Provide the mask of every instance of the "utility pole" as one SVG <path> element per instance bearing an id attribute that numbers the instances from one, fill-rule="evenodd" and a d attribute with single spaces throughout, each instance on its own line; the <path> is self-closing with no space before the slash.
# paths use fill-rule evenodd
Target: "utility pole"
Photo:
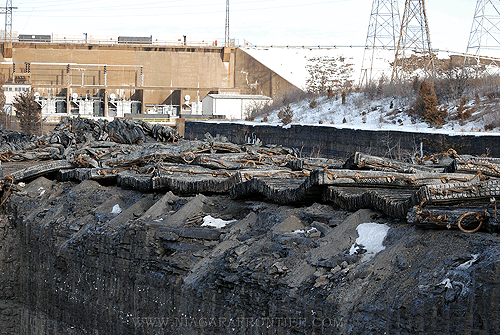
<path id="1" fill-rule="evenodd" d="M 471 59 L 476 58 L 475 66 L 481 64 L 481 56 L 486 56 L 486 52 L 490 56 L 497 57 L 499 56 L 500 46 L 500 0 L 478 0 L 477 2 L 469 39 L 466 53 L 467 55 L 465 61 L 466 64 L 471 64 Z"/>
<path id="2" fill-rule="evenodd" d="M 395 54 L 399 38 L 400 20 L 398 5 L 398 0 L 374 0 L 372 7 L 368 29 L 362 66 L 360 81 L 360 85 L 364 84 L 368 84 L 373 80 L 380 78 L 384 74 L 374 69 L 374 62 L 377 49 L 388 50 L 393 50 Z"/>
<path id="3" fill-rule="evenodd" d="M 430 36 L 424 0 L 405 0 L 405 8 L 403 16 L 392 76 L 392 80 L 399 78 L 401 79 L 410 75 L 415 71 L 420 69 L 424 71 L 427 77 L 434 74 L 434 61 L 432 52 Z"/>
<path id="4" fill-rule="evenodd" d="M 229 0 L 226 0 L 226 12 L 225 31 L 225 47 L 229 47 L 230 45 L 229 25 Z"/>

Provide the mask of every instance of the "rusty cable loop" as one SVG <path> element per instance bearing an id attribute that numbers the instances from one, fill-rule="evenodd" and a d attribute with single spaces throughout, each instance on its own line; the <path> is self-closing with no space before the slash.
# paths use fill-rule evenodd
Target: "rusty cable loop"
<path id="1" fill-rule="evenodd" d="M 484 222 L 488 220 L 488 215 L 486 215 L 487 212 L 471 212 L 465 214 L 461 216 L 458 222 L 458 228 L 463 232 L 468 233 L 472 233 L 476 232 L 480 229 Z M 468 230 L 463 227 L 467 227 L 470 223 L 478 222 L 478 226 L 476 228 L 469 230 Z M 475 219 L 474 219 L 468 223 L 462 224 L 462 221 L 469 216 L 475 216 Z"/>
<path id="2" fill-rule="evenodd" d="M 474 233 L 478 231 L 492 216 L 490 212 L 490 205 L 494 205 L 494 214 L 495 222 L 498 222 L 498 207 L 497 202 L 495 198 L 491 198 L 490 202 L 487 206 L 485 210 L 481 212 L 471 212 L 463 214 L 458 220 L 457 225 L 460 230 L 465 233 Z M 423 208 L 424 204 L 428 201 L 425 198 L 416 209 L 417 210 L 416 217 L 416 221 L 421 222 L 428 223 L 432 223 L 438 226 L 445 226 L 449 229 L 451 229 L 451 225 L 446 214 L 433 214 L 429 211 L 424 211 Z M 475 223 L 478 225 L 472 229 L 467 229 L 468 226 Z M 465 219 L 469 218 L 472 217 L 467 223 Z"/>

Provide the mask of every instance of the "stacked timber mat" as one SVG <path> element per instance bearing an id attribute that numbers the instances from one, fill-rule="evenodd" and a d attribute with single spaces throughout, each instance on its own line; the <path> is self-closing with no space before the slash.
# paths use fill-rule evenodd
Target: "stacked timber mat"
<path id="1" fill-rule="evenodd" d="M 0 185 L 3 205 L 12 188 L 41 176 L 47 176 L 63 182 L 93 180 L 143 192 L 172 192 L 183 195 L 200 194 L 225 194 L 235 199 L 263 198 L 279 204 L 298 204 L 322 202 L 350 211 L 371 208 L 421 227 L 458 228 L 465 232 L 474 232 L 480 229 L 495 231 L 499 229 L 497 214 L 497 200 L 500 196 L 500 158 L 461 156 L 453 150 L 428 157 L 410 157 L 405 161 L 372 156 L 357 152 L 346 160 L 327 158 L 302 158 L 295 149 L 272 145 L 263 145 L 259 142 L 240 145 L 228 142 L 225 138 L 206 135 L 204 140 L 186 141 L 171 127 L 130 120 L 117 120 L 110 122 L 75 118 L 63 120 L 51 133 L 38 137 L 31 135 L 2 131 L 0 138 L 0 160 L 5 164 L 19 164 L 19 169 L 4 175 Z M 22 162 L 30 162 L 30 166 L 24 167 Z"/>

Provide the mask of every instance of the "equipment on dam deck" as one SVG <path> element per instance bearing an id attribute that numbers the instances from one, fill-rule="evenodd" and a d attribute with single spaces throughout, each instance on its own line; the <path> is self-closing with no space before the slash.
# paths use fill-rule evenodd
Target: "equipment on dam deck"
<path id="1" fill-rule="evenodd" d="M 39 43 L 50 43 L 52 39 L 51 36 L 52 35 L 27 35 L 20 34 L 22 35 L 18 35 L 18 41 L 20 42 Z"/>
<path id="2" fill-rule="evenodd" d="M 178 111 L 180 107 L 179 105 L 149 105 L 149 104 L 145 106 L 146 108 L 146 114 L 157 115 L 168 115 L 171 117 L 178 117 L 179 114 Z"/>
<path id="3" fill-rule="evenodd" d="M 88 98 L 73 96 L 70 102 L 69 110 L 67 107 L 67 102 L 65 98 L 61 97 L 55 97 L 43 98 L 38 96 L 37 101 L 42 109 L 42 117 L 48 117 L 48 122 L 51 122 L 50 116 L 65 114 L 65 115 L 70 116 L 95 117 L 104 116 L 104 105 L 101 99 L 93 98 Z"/>
<path id="4" fill-rule="evenodd" d="M 229 93 L 224 93 L 220 94 L 209 94 L 203 98 L 202 105 L 203 115 L 215 118 L 238 119 L 245 119 L 251 112 L 252 108 L 261 107 L 272 102 L 272 98 L 261 95 L 248 95 Z"/>
<path id="5" fill-rule="evenodd" d="M 47 118 L 46 121 L 49 122 L 59 121 L 61 116 L 104 117 L 105 105 L 103 99 L 98 97 L 80 96 L 76 93 L 72 94 L 69 100 L 69 108 L 65 97 L 41 97 L 39 93 L 34 94 L 37 102 L 41 107 L 43 116 Z M 123 117 L 127 114 L 141 114 L 143 104 L 139 101 L 133 101 L 121 99 L 117 99 L 112 93 L 108 99 L 108 117 Z M 50 117 L 55 116 L 55 118 Z"/>
<path id="6" fill-rule="evenodd" d="M 123 36 L 119 36 L 118 39 L 118 43 L 121 44 L 152 44 L 152 36 L 146 37 L 137 37 Z"/>
<path id="7" fill-rule="evenodd" d="M 66 102 L 67 101 L 62 98 L 50 98 L 46 99 L 42 98 L 38 98 L 37 102 L 38 102 L 42 109 L 42 116 L 54 114 L 63 114 L 67 113 Z"/>

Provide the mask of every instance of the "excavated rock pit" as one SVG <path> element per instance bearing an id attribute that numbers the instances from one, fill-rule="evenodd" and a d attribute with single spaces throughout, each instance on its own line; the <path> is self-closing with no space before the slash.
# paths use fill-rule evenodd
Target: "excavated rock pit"
<path id="1" fill-rule="evenodd" d="M 0 334 L 107 334 L 394 334 L 451 334 L 496 333 L 500 326 L 500 249 L 496 218 L 476 220 L 482 225 L 472 234 L 462 220 L 463 231 L 457 229 L 465 209 L 479 212 L 496 203 L 498 160 L 450 154 L 424 162 L 397 162 L 356 153 L 347 161 L 299 158 L 292 149 L 269 146 L 239 146 L 210 137 L 204 142 L 118 144 L 79 135 L 76 124 L 69 130 L 59 131 L 35 145 L 11 145 L 3 152 L 2 206 L 0 216 Z M 155 134 L 172 134 L 165 129 L 157 128 Z M 138 139 L 148 130 L 134 130 Z M 104 136 L 96 124 L 93 135 Z"/>

